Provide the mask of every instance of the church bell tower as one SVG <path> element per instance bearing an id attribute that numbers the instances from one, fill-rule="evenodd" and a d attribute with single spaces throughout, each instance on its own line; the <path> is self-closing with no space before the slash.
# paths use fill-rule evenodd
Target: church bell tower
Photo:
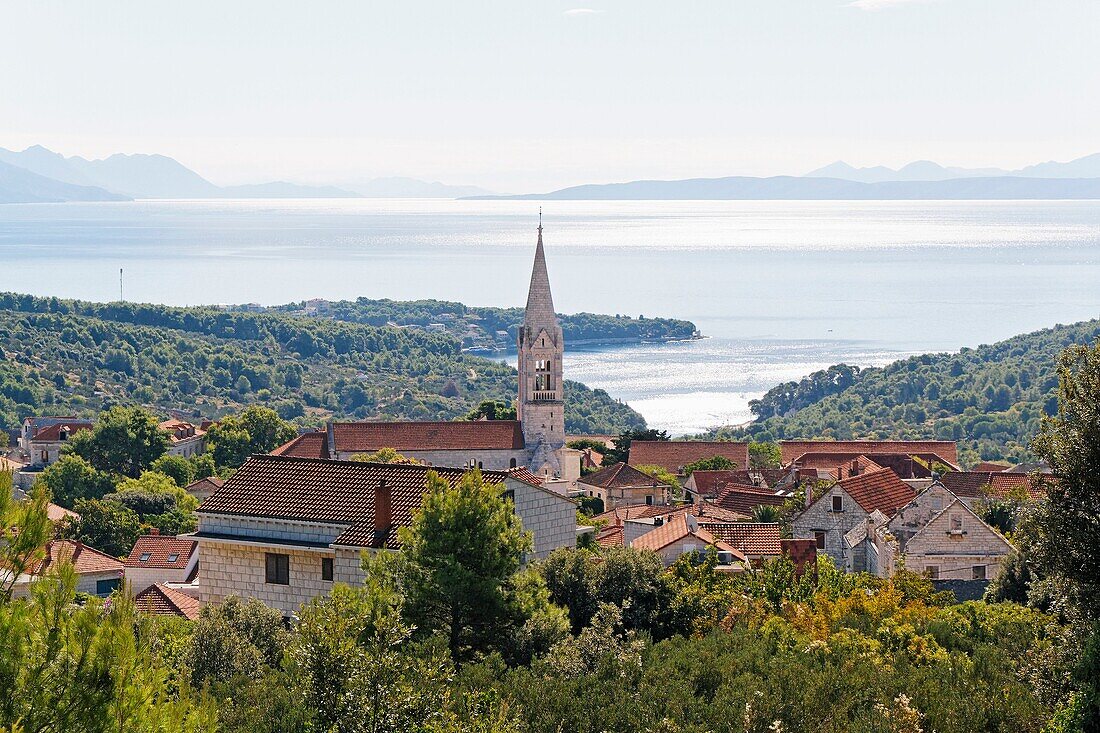
<path id="1" fill-rule="evenodd" d="M 547 475 L 561 475 L 560 450 L 565 444 L 564 393 L 562 360 L 564 351 L 563 333 L 555 314 L 545 259 L 540 212 L 537 243 L 524 320 L 517 337 L 519 384 L 517 411 L 527 449 L 531 456 L 529 467 L 532 472 Z"/>

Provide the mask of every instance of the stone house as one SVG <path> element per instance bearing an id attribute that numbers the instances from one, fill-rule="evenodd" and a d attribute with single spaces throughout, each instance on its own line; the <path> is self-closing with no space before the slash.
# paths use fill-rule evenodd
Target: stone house
<path id="1" fill-rule="evenodd" d="M 178 537 L 155 534 L 140 536 L 124 562 L 124 577 L 132 593 L 138 594 L 154 584 L 171 584 L 180 585 L 192 583 L 197 577 L 199 554 L 196 540 L 186 537 Z"/>
<path id="2" fill-rule="evenodd" d="M 224 485 L 224 480 L 215 476 L 211 476 L 196 480 L 185 487 L 185 491 L 196 499 L 200 504 L 203 501 Z"/>
<path id="3" fill-rule="evenodd" d="M 92 429 L 93 421 L 69 416 L 29 417 L 23 420 L 18 447 L 27 455 L 30 466 L 43 467 L 51 465 L 59 459 L 62 450 L 72 436 L 79 432 Z"/>
<path id="4" fill-rule="evenodd" d="M 174 419 L 159 423 L 160 428 L 168 434 L 170 442 L 167 454 L 189 458 L 204 452 L 206 444 L 206 432 L 200 428 L 189 422 Z"/>
<path id="5" fill-rule="evenodd" d="M 412 465 L 380 464 L 275 456 L 255 456 L 251 458 L 198 508 L 199 528 L 191 537 L 199 543 L 199 598 L 204 604 L 221 602 L 230 595 L 256 598 L 290 616 L 313 597 L 330 592 L 333 582 L 356 584 L 362 582 L 361 555 L 399 548 L 398 528 L 411 524 L 414 511 L 420 508 L 430 470 L 455 487 L 466 470 Z M 576 546 L 576 503 L 541 486 L 541 479 L 524 469 L 481 472 L 486 481 L 500 484 L 535 543 L 532 557 L 540 559 L 559 547 Z"/>
<path id="6" fill-rule="evenodd" d="M 883 577 L 891 576 L 903 558 L 906 569 L 927 575 L 936 580 L 988 581 L 996 578 L 1004 561 L 1014 549 L 1005 537 L 981 520 L 971 507 L 940 483 L 935 483 L 916 497 L 868 536 L 868 556 L 875 559 L 867 569 Z"/>
<path id="7" fill-rule="evenodd" d="M 201 612 L 201 604 L 198 599 L 169 586 L 160 584 L 155 584 L 148 587 L 134 597 L 135 606 L 139 612 L 154 615 L 172 615 L 196 621 Z"/>
<path id="8" fill-rule="evenodd" d="M 71 563 L 78 579 L 76 592 L 103 597 L 109 596 L 121 584 L 123 577 L 123 563 L 118 559 L 94 549 L 80 542 L 69 540 L 53 540 L 47 543 L 45 558 L 26 573 L 16 578 L 13 588 L 13 597 L 25 597 L 29 595 L 31 583 L 36 579 L 47 574 L 63 562 Z"/>
<path id="9" fill-rule="evenodd" d="M 619 462 L 581 478 L 577 482 L 577 490 L 586 496 L 598 498 L 602 501 L 606 511 L 620 505 L 668 505 L 672 487 L 641 471 L 625 463 Z"/>
<path id="10" fill-rule="evenodd" d="M 741 572 L 748 560 L 743 553 L 702 526 L 696 517 L 688 513 L 680 513 L 661 523 L 659 519 L 632 519 L 623 523 L 624 542 L 626 546 L 642 550 L 650 550 L 658 554 L 666 567 L 671 566 L 683 555 L 703 551 L 712 546 L 718 553 L 720 569 L 730 572 Z"/>
<path id="11" fill-rule="evenodd" d="M 846 478 L 835 483 L 814 500 L 807 493 L 808 507 L 792 521 L 793 538 L 814 539 L 819 554 L 827 554 L 839 568 L 862 567 L 866 561 L 853 557 L 844 536 L 858 526 L 866 524 L 868 519 L 877 510 L 886 518 L 891 517 L 900 508 L 912 500 L 916 492 L 887 467 L 879 470 Z"/>

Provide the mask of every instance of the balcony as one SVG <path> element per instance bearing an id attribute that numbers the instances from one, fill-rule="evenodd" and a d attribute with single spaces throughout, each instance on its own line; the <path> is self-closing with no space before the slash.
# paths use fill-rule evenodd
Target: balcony
<path id="1" fill-rule="evenodd" d="M 533 401 L 554 401 L 557 399 L 555 390 L 536 390 L 533 394 Z"/>

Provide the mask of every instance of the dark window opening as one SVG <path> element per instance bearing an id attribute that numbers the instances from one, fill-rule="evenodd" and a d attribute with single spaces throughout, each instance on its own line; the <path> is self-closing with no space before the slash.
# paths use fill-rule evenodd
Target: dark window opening
<path id="1" fill-rule="evenodd" d="M 333 558 L 322 558 L 321 563 L 321 570 L 322 580 L 327 581 L 333 581 L 334 566 L 334 562 Z"/>
<path id="2" fill-rule="evenodd" d="M 832 512 L 842 512 L 843 502 L 842 497 L 835 494 L 832 498 Z"/>
<path id="3" fill-rule="evenodd" d="M 986 580 L 986 567 L 983 565 L 977 565 L 972 567 L 972 580 Z"/>
<path id="4" fill-rule="evenodd" d="M 265 553 L 265 560 L 266 570 L 265 583 L 272 584 L 289 585 L 289 556 L 284 554 Z"/>
<path id="5" fill-rule="evenodd" d="M 112 579 L 102 580 L 96 581 L 96 596 L 105 596 L 110 595 L 113 591 L 119 587 L 121 580 L 117 578 Z"/>
<path id="6" fill-rule="evenodd" d="M 509 467 L 512 468 L 516 468 L 517 466 L 517 462 L 515 458 L 511 458 L 509 462 Z"/>
<path id="7" fill-rule="evenodd" d="M 826 541 L 827 533 L 824 531 L 815 531 L 814 535 L 815 537 L 816 548 L 820 550 L 826 550 Z"/>

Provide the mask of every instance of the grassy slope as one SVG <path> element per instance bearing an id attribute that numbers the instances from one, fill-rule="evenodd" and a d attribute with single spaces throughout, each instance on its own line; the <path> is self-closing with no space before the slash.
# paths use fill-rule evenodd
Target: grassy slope
<path id="1" fill-rule="evenodd" d="M 507 365 L 460 353 L 457 341 L 444 335 L 269 314 L 227 313 L 214 309 L 125 304 L 101 304 L 0 294 L 0 422 L 13 427 L 25 415 L 37 413 L 92 413 L 110 404 L 143 404 L 163 410 L 174 408 L 214 417 L 255 402 L 272 405 L 287 417 L 314 424 L 329 416 L 355 418 L 448 419 L 462 416 L 483 399 L 513 400 L 516 389 L 515 370 Z M 645 423 L 639 414 L 601 391 L 567 383 L 567 428 L 573 432 L 611 432 Z"/>

